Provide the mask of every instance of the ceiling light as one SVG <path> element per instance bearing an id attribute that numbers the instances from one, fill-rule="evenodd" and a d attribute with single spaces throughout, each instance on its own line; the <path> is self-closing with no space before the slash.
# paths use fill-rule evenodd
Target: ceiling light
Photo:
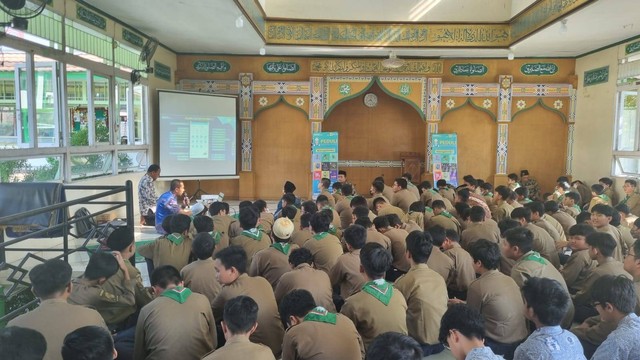
<path id="1" fill-rule="evenodd" d="M 244 20 L 242 15 L 241 15 L 235 20 L 235 24 L 236 28 L 242 28 L 244 25 Z"/>
<path id="2" fill-rule="evenodd" d="M 382 61 L 382 66 L 386 68 L 396 69 L 402 67 L 405 63 L 406 62 L 402 59 L 397 58 L 395 52 L 391 51 L 389 54 L 389 58 L 386 59 Z"/>
<path id="3" fill-rule="evenodd" d="M 568 29 L 567 24 L 568 18 L 567 20 L 566 18 L 561 20 L 560 31 L 562 33 L 567 33 Z"/>
<path id="4" fill-rule="evenodd" d="M 259 50 L 259 54 L 263 56 L 266 55 L 266 51 L 265 47 L 261 47 Z"/>
<path id="5" fill-rule="evenodd" d="M 510 51 L 507 56 L 507 59 L 510 60 L 510 61 L 515 59 L 515 54 L 511 51 Z"/>

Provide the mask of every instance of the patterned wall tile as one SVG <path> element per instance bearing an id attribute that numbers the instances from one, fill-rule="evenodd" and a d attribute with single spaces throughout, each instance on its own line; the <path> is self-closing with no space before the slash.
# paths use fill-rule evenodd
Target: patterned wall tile
<path id="1" fill-rule="evenodd" d="M 507 166 L 508 137 L 508 124 L 504 123 L 500 123 L 498 126 L 497 154 L 496 173 L 499 174 L 506 174 Z"/>

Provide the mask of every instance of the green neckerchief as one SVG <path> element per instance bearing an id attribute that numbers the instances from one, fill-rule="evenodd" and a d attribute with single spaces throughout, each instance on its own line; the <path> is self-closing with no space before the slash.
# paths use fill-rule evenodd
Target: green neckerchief
<path id="1" fill-rule="evenodd" d="M 384 304 L 385 306 L 389 304 L 393 294 L 393 286 L 389 283 L 382 279 L 376 279 L 376 280 L 368 282 L 363 285 L 362 290 L 363 291 L 371 295 L 378 300 Z"/>
<path id="2" fill-rule="evenodd" d="M 608 203 L 612 202 L 611 201 L 609 197 L 605 194 L 601 194 L 597 196 L 599 197 L 599 198 L 607 202 Z"/>
<path id="3" fill-rule="evenodd" d="M 239 220 L 239 213 L 237 213 L 230 216 L 236 220 Z"/>
<path id="4" fill-rule="evenodd" d="M 431 188 L 431 189 L 428 190 L 432 193 L 430 194 L 438 194 L 440 193 L 435 190 Z"/>
<path id="5" fill-rule="evenodd" d="M 328 233 L 332 235 L 336 235 L 337 233 L 337 229 L 332 223 L 329 227 L 329 229 Z"/>
<path id="6" fill-rule="evenodd" d="M 487 192 L 485 195 L 485 197 L 493 197 L 493 193 L 491 192 Z"/>
<path id="7" fill-rule="evenodd" d="M 532 202 L 532 200 L 531 199 L 527 197 L 528 198 L 525 198 L 521 201 L 525 204 L 527 204 Z"/>
<path id="8" fill-rule="evenodd" d="M 263 224 L 259 224 L 256 228 L 257 229 L 264 232 L 265 231 L 263 226 L 261 225 Z"/>
<path id="9" fill-rule="evenodd" d="M 215 244 L 219 244 L 221 239 L 221 233 L 216 231 L 211 231 L 213 232 L 209 232 L 213 239 Z"/>
<path id="10" fill-rule="evenodd" d="M 258 241 L 262 239 L 262 235 L 260 229 L 256 228 L 252 228 L 252 229 L 242 231 L 242 235 Z"/>
<path id="11" fill-rule="evenodd" d="M 325 205 L 322 209 L 323 210 L 328 209 L 332 211 L 335 209 L 329 205 Z"/>
<path id="12" fill-rule="evenodd" d="M 286 255 L 288 255 L 291 246 L 289 243 L 285 243 L 277 242 L 271 245 L 271 247 L 272 247 Z"/>
<path id="13" fill-rule="evenodd" d="M 425 213 L 433 213 L 433 209 L 427 206 L 425 206 Z"/>
<path id="14" fill-rule="evenodd" d="M 320 322 L 327 323 L 335 325 L 337 320 L 337 315 L 329 312 L 321 306 L 317 306 L 317 307 L 310 311 L 303 319 L 303 321 L 307 321 Z"/>
<path id="15" fill-rule="evenodd" d="M 177 245 L 183 244 L 184 238 L 181 234 L 177 233 L 168 234 L 166 238 L 174 244 Z"/>
<path id="16" fill-rule="evenodd" d="M 451 217 L 452 219 L 452 214 L 451 214 L 447 211 L 445 210 L 441 212 L 440 215 L 444 215 L 443 216 L 450 219 Z"/>
<path id="17" fill-rule="evenodd" d="M 575 205 L 571 206 L 578 210 L 578 213 L 581 213 L 582 211 L 582 209 L 577 204 L 573 204 Z"/>
<path id="18" fill-rule="evenodd" d="M 351 200 L 354 198 L 354 195 L 348 195 L 350 196 L 345 196 L 346 199 Z"/>
<path id="19" fill-rule="evenodd" d="M 545 259 L 540 256 L 540 254 L 534 251 L 529 254 L 529 255 L 522 259 L 522 261 L 532 261 L 540 263 L 540 264 L 547 265 L 548 263 Z"/>
<path id="20" fill-rule="evenodd" d="M 630 197 L 630 195 L 626 195 L 625 198 L 620 201 L 621 204 L 626 204 L 628 200 Z"/>
<path id="21" fill-rule="evenodd" d="M 168 289 L 163 292 L 160 296 L 167 297 L 181 304 L 185 303 L 187 299 L 192 293 L 192 291 L 188 288 L 180 286 L 179 286 L 172 289 Z"/>
<path id="22" fill-rule="evenodd" d="M 325 237 L 330 234 L 327 232 L 323 232 L 315 234 L 314 233 L 313 238 L 316 240 L 321 240 L 325 238 Z"/>

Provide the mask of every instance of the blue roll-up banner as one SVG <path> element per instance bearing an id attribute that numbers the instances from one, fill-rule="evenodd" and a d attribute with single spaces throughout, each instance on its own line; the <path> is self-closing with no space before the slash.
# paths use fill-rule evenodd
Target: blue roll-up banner
<path id="1" fill-rule="evenodd" d="M 313 199 L 316 199 L 320 192 L 318 186 L 322 178 L 329 178 L 332 184 L 338 180 L 338 132 L 319 132 L 312 135 L 312 161 L 313 187 Z"/>
<path id="2" fill-rule="evenodd" d="M 458 186 L 457 139 L 457 134 L 432 134 L 432 160 L 434 181 L 434 185 L 438 180 L 443 179 L 454 186 Z"/>

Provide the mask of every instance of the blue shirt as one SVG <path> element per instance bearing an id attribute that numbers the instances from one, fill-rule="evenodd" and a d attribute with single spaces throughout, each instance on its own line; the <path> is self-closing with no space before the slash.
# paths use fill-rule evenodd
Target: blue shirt
<path id="1" fill-rule="evenodd" d="M 640 359 L 640 319 L 635 313 L 631 313 L 620 321 L 616 329 L 610 333 L 604 342 L 599 346 L 591 359 L 594 360 L 636 360 Z"/>
<path id="2" fill-rule="evenodd" d="M 559 326 L 547 326 L 536 330 L 520 345 L 516 349 L 514 358 L 526 360 L 529 359 L 536 359 L 578 360 L 586 360 L 583 353 L 583 349 L 577 337 L 572 333 L 563 329 Z"/>
<path id="3" fill-rule="evenodd" d="M 489 346 L 484 347 L 474 348 L 466 355 L 465 360 L 504 360 L 503 356 L 495 355 Z"/>
<path id="4" fill-rule="evenodd" d="M 157 203 L 157 207 L 155 217 L 155 227 L 158 233 L 163 234 L 167 234 L 162 227 L 162 222 L 165 217 L 169 215 L 176 214 L 180 211 L 180 207 L 177 201 L 177 197 L 170 191 L 167 191 L 158 198 Z"/>

